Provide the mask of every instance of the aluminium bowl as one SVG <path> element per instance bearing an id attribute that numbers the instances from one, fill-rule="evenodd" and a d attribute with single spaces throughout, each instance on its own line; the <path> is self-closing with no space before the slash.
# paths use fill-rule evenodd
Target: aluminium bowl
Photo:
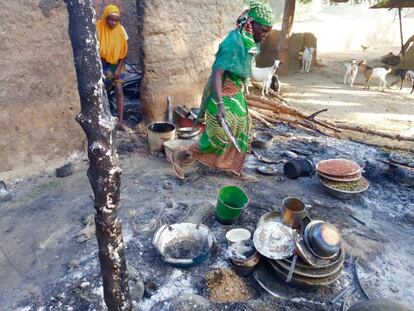
<path id="1" fill-rule="evenodd" d="M 356 191 L 352 191 L 342 190 L 336 189 L 328 185 L 323 179 L 319 177 L 318 180 L 322 187 L 330 194 L 335 197 L 346 200 L 352 199 L 356 195 L 364 192 L 369 188 L 369 184 L 368 180 L 363 177 L 360 177 L 366 182 L 366 186 Z"/>
<path id="2" fill-rule="evenodd" d="M 317 220 L 310 222 L 306 227 L 304 231 L 304 239 L 306 244 L 311 252 L 318 257 L 323 258 L 331 258 L 335 257 L 341 248 L 342 241 L 341 240 L 341 235 L 338 229 L 333 225 L 329 223 Z"/>

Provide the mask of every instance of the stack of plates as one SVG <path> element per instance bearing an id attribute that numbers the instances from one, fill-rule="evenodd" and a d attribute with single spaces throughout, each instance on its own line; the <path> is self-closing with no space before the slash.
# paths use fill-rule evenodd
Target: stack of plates
<path id="1" fill-rule="evenodd" d="M 341 247 L 340 251 L 334 256 L 328 259 L 320 258 L 312 254 L 307 247 L 300 235 L 295 232 L 294 235 L 295 245 L 296 251 L 299 256 L 295 265 L 294 266 L 291 281 L 292 285 L 305 286 L 324 286 L 336 281 L 339 277 L 342 270 L 345 257 L 344 249 Z M 286 280 L 292 265 L 293 256 L 279 260 L 268 260 L 271 267 L 276 275 L 285 280 Z"/>
<path id="2" fill-rule="evenodd" d="M 369 182 L 362 176 L 362 168 L 356 162 L 346 159 L 330 159 L 321 161 L 316 165 L 316 169 L 319 179 L 320 184 L 333 196 L 343 199 L 350 199 L 356 194 L 361 193 L 367 190 L 369 186 Z"/>

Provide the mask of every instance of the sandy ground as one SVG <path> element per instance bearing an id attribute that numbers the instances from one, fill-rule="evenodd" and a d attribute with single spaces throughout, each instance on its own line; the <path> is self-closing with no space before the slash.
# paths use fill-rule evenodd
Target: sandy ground
<path id="1" fill-rule="evenodd" d="M 379 62 L 380 56 L 384 55 L 391 51 L 395 52 L 399 48 L 383 47 L 378 49 L 370 48 L 365 52 L 359 51 L 337 53 L 318 51 L 318 61 L 321 67 L 312 67 L 309 73 L 298 71 L 292 63 L 289 75 L 280 77 L 282 84 L 282 94 L 292 105 L 310 113 L 327 108 L 327 112 L 320 115 L 320 118 L 326 118 L 344 121 L 348 123 L 363 125 L 373 129 L 382 130 L 391 133 L 414 137 L 414 94 L 409 94 L 411 90 L 411 82 L 406 81 L 402 90 L 399 89 L 400 83 L 383 92 L 378 90 L 378 85 L 376 81 L 370 81 L 370 90 L 362 89 L 365 81 L 361 71 L 358 72 L 353 88 L 343 84 L 345 69 L 344 63 L 353 59 L 358 60 L 366 60 L 369 66 L 385 66 Z M 368 137 L 359 135 L 361 139 L 368 142 L 408 149 L 412 149 L 414 145 L 403 142 L 402 143 L 377 137 Z M 392 85 L 398 78 L 390 73 L 387 77 L 388 85 Z M 351 138 L 358 133 L 348 133 Z"/>

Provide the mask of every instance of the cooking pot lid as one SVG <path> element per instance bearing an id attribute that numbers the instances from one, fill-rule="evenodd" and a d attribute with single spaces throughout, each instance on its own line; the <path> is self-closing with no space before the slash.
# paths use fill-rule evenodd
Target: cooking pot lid
<path id="1" fill-rule="evenodd" d="M 295 244 L 293 236 L 293 229 L 279 222 L 269 222 L 261 225 L 257 228 L 254 234 L 253 239 L 254 245 L 259 253 L 264 256 L 271 259 L 281 259 L 286 258 L 292 256 L 295 248 Z"/>

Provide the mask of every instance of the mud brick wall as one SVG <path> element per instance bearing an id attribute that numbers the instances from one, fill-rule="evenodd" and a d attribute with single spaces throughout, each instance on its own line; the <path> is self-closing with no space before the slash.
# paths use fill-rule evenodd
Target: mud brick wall
<path id="1" fill-rule="evenodd" d="M 63 0 L 15 0 L 3 2 L 3 20 L 0 26 L 0 33 L 2 40 L 0 47 L 0 56 L 3 60 L 0 75 L 0 180 L 30 174 L 34 174 L 44 169 L 56 168 L 76 151 L 83 150 L 85 137 L 80 127 L 74 119 L 80 108 L 71 46 L 67 30 L 67 12 Z M 207 80 L 217 47 L 222 38 L 233 28 L 235 20 L 241 12 L 242 0 L 196 0 L 192 1 L 134 0 L 91 0 L 99 19 L 106 4 L 113 3 L 120 7 L 122 15 L 122 23 L 130 36 L 128 61 L 140 64 L 145 71 L 142 87 L 142 101 L 148 119 L 161 119 L 165 118 L 166 98 L 169 94 L 175 104 L 199 105 L 203 87 Z"/>
<path id="2" fill-rule="evenodd" d="M 83 135 L 81 129 L 73 119 L 79 110 L 79 101 L 71 48 L 67 30 L 67 24 L 66 9 L 62 1 L 14 0 L 2 2 L 3 19 L 0 25 L 0 34 L 2 41 L 0 48 L 0 57 L 2 61 L 2 69 L 0 73 L 0 179 L 9 175 L 19 175 L 24 172 L 30 172 L 37 171 L 59 159 L 66 157 L 83 146 Z"/>
<path id="3" fill-rule="evenodd" d="M 142 6 L 139 22 L 142 28 L 142 49 L 144 56 L 144 75 L 142 83 L 142 100 L 144 112 L 147 121 L 154 121 L 165 120 L 167 108 L 167 96 L 171 96 L 174 105 L 184 104 L 190 107 L 199 106 L 203 88 L 209 76 L 211 68 L 218 45 L 224 37 L 235 25 L 235 21 L 242 11 L 242 1 L 228 0 L 217 1 L 213 0 L 201 0 L 183 1 L 149 0 Z"/>

